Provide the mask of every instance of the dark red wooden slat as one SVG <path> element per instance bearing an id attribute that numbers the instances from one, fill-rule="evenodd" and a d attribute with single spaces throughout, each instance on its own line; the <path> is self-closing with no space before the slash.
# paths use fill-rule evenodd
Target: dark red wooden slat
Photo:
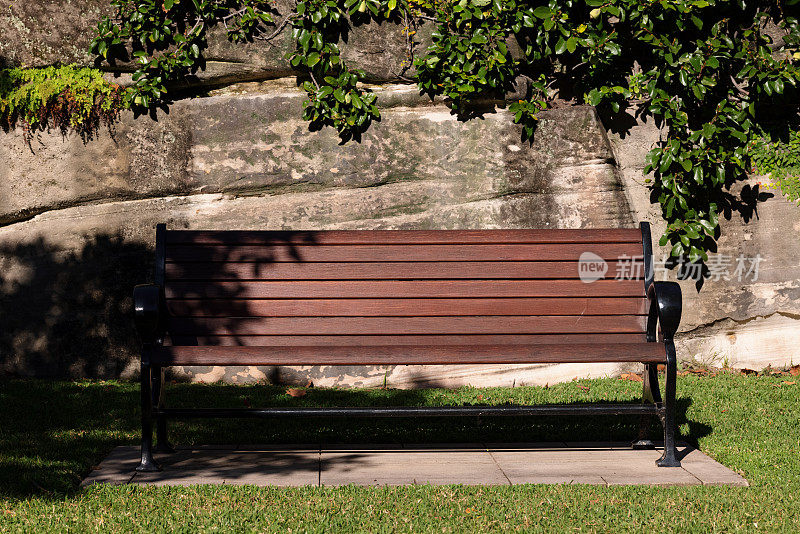
<path id="1" fill-rule="evenodd" d="M 325 245 L 221 246 L 173 245 L 167 247 L 166 258 L 168 262 L 206 261 L 221 262 L 384 262 L 449 261 L 578 261 L 582 254 L 590 252 L 608 261 L 616 261 L 622 258 L 640 257 L 642 253 L 641 243 L 621 243 L 585 244 L 507 244 L 377 245 Z"/>
<path id="2" fill-rule="evenodd" d="M 267 346 L 278 347 L 301 346 L 364 346 L 403 345 L 524 345 L 588 343 L 604 344 L 609 343 L 641 343 L 645 341 L 644 333 L 627 334 L 496 334 L 480 335 L 476 334 L 446 335 L 410 335 L 376 336 L 372 335 L 352 336 L 343 335 L 331 336 L 215 336 L 176 336 L 168 340 L 169 345 L 234 346 Z"/>
<path id="3" fill-rule="evenodd" d="M 574 261 L 556 262 L 510 262 L 435 262 L 327 263 L 285 262 L 281 263 L 231 262 L 202 262 L 168 263 L 165 269 L 169 280 L 301 280 L 438 279 L 575 279 L 579 277 L 579 263 Z M 642 261 L 617 262 L 609 262 L 605 278 L 614 278 L 618 275 L 633 279 L 644 279 L 643 265 Z"/>
<path id="4" fill-rule="evenodd" d="M 168 331 L 176 334 L 231 335 L 339 335 L 349 334 L 372 335 L 415 334 L 505 334 L 570 333 L 631 333 L 644 331 L 646 318 L 642 316 L 618 316 L 611 318 L 603 316 L 489 316 L 483 317 L 469 316 L 465 317 L 291 317 L 265 318 L 171 318 L 168 322 Z"/>
<path id="5" fill-rule="evenodd" d="M 255 244 L 259 245 L 280 243 L 301 245 L 306 244 L 382 244 L 405 243 L 430 244 L 491 243 L 589 243 L 612 242 L 641 242 L 642 237 L 640 229 L 533 229 L 499 230 L 427 230 L 289 231 L 197 231 L 175 230 L 167 232 L 167 244 Z"/>
<path id="6" fill-rule="evenodd" d="M 524 345 L 485 345 L 481 346 L 463 345 L 444 346 L 440 345 L 416 346 L 349 347 L 331 346 L 322 351 L 317 346 L 307 347 L 293 347 L 289 350 L 279 347 L 164 347 L 155 352 L 153 363 L 160 365 L 389 365 L 412 364 L 491 364 L 589 362 L 661 362 L 665 360 L 664 346 L 656 343 L 620 344 L 569 344 L 528 346 Z"/>
<path id="7" fill-rule="evenodd" d="M 478 298 L 460 299 L 321 299 L 305 300 L 297 299 L 167 300 L 169 312 L 175 316 L 236 317 L 323 316 L 378 316 L 519 315 L 641 315 L 647 313 L 647 302 L 645 298 L 631 297 L 616 298 L 502 298 L 482 299 Z"/>
<path id="8" fill-rule="evenodd" d="M 503 297 L 614 297 L 623 296 L 644 297 L 644 287 L 640 280 L 600 280 L 590 283 L 574 280 L 531 281 L 523 280 L 462 280 L 440 281 L 425 280 L 421 281 L 304 281 L 282 282 L 277 281 L 259 282 L 169 282 L 165 288 L 166 298 L 189 299 L 222 298 L 227 299 L 272 298 L 478 298 Z"/>

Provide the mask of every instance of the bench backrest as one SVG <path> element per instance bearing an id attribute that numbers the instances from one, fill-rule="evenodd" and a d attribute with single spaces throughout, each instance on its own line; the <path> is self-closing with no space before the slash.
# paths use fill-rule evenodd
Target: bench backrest
<path id="1" fill-rule="evenodd" d="M 649 252 L 649 229 L 372 231 L 173 231 L 158 225 L 156 281 L 164 287 L 169 312 L 167 345 L 271 346 L 314 345 L 396 345 L 558 343 L 615 343 L 644 341 L 646 314 L 643 251 Z M 601 259 L 608 263 L 604 278 L 586 283 L 603 265 Z"/>

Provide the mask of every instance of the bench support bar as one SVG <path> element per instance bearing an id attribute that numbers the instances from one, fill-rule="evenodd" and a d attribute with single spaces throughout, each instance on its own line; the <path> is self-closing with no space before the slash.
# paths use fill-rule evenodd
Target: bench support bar
<path id="1" fill-rule="evenodd" d="M 145 349 L 141 366 L 141 396 L 142 426 L 141 460 L 140 465 L 136 467 L 136 471 L 143 472 L 161 471 L 160 466 L 153 460 L 153 445 L 152 440 L 153 428 L 152 424 L 153 414 L 152 392 L 151 388 L 152 380 L 152 369 L 148 360 L 145 359 L 146 353 Z"/>
<path id="2" fill-rule="evenodd" d="M 281 407 L 261 409 L 162 409 L 153 411 L 157 416 L 171 418 L 204 418 L 208 417 L 229 418 L 288 417 L 399 417 L 495 416 L 572 415 L 655 415 L 663 416 L 664 409 L 663 405 L 647 404 L 610 404 L 606 405 L 549 405 L 527 406 L 469 406 L 447 407 L 345 407 L 323 408 L 287 408 Z"/>
<path id="3" fill-rule="evenodd" d="M 165 377 L 164 368 L 155 364 L 152 368 L 152 404 L 156 409 L 164 407 L 164 389 Z M 156 443 L 154 451 L 158 453 L 173 453 L 176 451 L 168 441 L 166 419 L 162 416 L 156 416 Z"/>
<path id="4" fill-rule="evenodd" d="M 659 386 L 657 364 L 645 364 L 643 376 L 643 401 L 661 405 L 662 401 Z M 649 437 L 649 426 L 651 419 L 648 415 L 642 415 L 640 419 L 639 434 L 637 438 L 632 444 L 632 448 L 638 450 L 655 448 L 655 444 Z"/>
<path id="5" fill-rule="evenodd" d="M 659 414 L 664 428 L 664 452 L 661 458 L 655 462 L 660 467 L 680 467 L 680 462 L 677 456 L 677 452 L 675 444 L 675 432 L 676 420 L 675 416 L 676 406 L 676 389 L 677 367 L 675 347 L 671 338 L 665 341 L 667 356 L 665 388 L 665 409 L 662 414 Z"/>

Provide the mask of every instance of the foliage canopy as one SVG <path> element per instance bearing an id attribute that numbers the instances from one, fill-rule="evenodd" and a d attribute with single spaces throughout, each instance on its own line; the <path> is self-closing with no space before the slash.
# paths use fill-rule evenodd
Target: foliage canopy
<path id="1" fill-rule="evenodd" d="M 729 215 L 742 202 L 729 192 L 732 184 L 745 176 L 751 165 L 749 150 L 755 140 L 765 136 L 776 118 L 797 113 L 800 73 L 800 26 L 796 17 L 799 0 L 752 1 L 730 0 L 298 0 L 295 10 L 277 25 L 270 3 L 264 0 L 112 0 L 118 11 L 114 18 L 101 21 L 91 49 L 102 57 L 113 58 L 131 51 L 138 63 L 130 95 L 133 105 L 145 107 L 166 101 L 169 82 L 202 68 L 207 29 L 222 23 L 232 41 L 273 38 L 288 23 L 297 47 L 287 60 L 307 78 L 302 85 L 308 96 L 303 115 L 315 127 L 334 126 L 344 140 L 356 138 L 379 116 L 375 96 L 358 83 L 364 74 L 345 65 L 337 43 L 350 20 L 403 20 L 411 47 L 416 25 L 434 23 L 433 42 L 425 54 L 414 59 L 420 91 L 447 97 L 454 111 L 468 116 L 476 103 L 501 99 L 523 75 L 530 80 L 527 97 L 508 106 L 527 138 L 534 134 L 537 114 L 556 99 L 589 103 L 614 120 L 630 113 L 665 127 L 662 139 L 647 155 L 646 172 L 653 174 L 646 182 L 668 225 L 660 244 L 670 244 L 672 255 L 683 262 L 704 262 L 717 245 L 720 215 Z M 774 42 L 769 33 L 782 37 Z"/>

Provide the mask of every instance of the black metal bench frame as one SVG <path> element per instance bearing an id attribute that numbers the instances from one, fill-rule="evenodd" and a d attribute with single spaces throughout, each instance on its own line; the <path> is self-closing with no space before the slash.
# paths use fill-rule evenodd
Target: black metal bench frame
<path id="1" fill-rule="evenodd" d="M 665 385 L 663 398 L 658 383 L 658 363 L 645 363 L 642 404 L 499 406 L 413 407 L 272 408 L 260 409 L 171 409 L 164 406 L 164 366 L 154 363 L 153 353 L 163 344 L 166 335 L 165 318 L 167 314 L 164 295 L 165 225 L 157 225 L 155 284 L 136 285 L 133 293 L 134 301 L 135 324 L 142 341 L 141 366 L 141 461 L 136 470 L 146 472 L 157 471 L 161 468 L 153 459 L 153 452 L 175 452 L 167 439 L 167 419 L 249 417 L 253 418 L 336 417 L 496 416 L 583 415 L 641 415 L 639 436 L 632 444 L 632 448 L 654 448 L 654 444 L 647 436 L 649 418 L 654 415 L 659 418 L 664 430 L 664 453 L 655 463 L 660 467 L 680 467 L 675 442 L 677 357 L 673 339 L 681 319 L 682 301 L 680 286 L 674 282 L 654 281 L 651 237 L 649 224 L 644 222 L 639 224 L 642 235 L 645 293 L 649 303 L 645 341 L 656 343 L 660 332 L 665 352 Z M 154 422 L 157 440 L 154 448 L 153 441 Z"/>

